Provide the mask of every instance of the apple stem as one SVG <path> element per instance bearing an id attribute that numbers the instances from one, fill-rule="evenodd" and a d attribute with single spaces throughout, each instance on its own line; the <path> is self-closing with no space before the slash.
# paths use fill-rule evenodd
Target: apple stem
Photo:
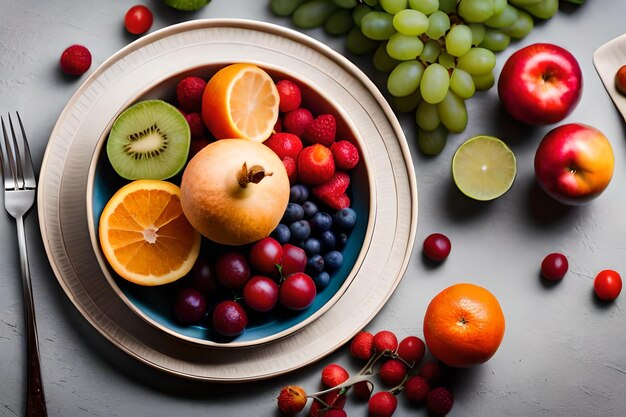
<path id="1" fill-rule="evenodd" d="M 248 169 L 246 161 L 244 162 L 241 169 L 237 175 L 237 180 L 240 186 L 244 189 L 250 183 L 258 184 L 264 177 L 272 175 L 272 172 L 266 172 L 262 166 L 258 165 L 254 165 Z"/>

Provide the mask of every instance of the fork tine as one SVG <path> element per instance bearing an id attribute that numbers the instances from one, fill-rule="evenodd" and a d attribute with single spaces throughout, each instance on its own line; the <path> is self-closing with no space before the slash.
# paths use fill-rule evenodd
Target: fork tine
<path id="1" fill-rule="evenodd" d="M 18 111 L 16 113 L 22 136 L 23 142 L 23 147 L 24 151 L 22 157 L 24 180 L 24 184 L 25 188 L 36 188 L 36 179 L 34 171 L 32 159 L 27 138 L 24 127 L 22 123 L 21 118 Z"/>
<path id="2" fill-rule="evenodd" d="M 9 153 L 10 149 L 10 143 L 4 121 L 0 115 L 0 120 L 2 128 L 4 141 L 4 146 L 0 146 L 0 161 L 2 164 L 4 183 L 4 188 L 7 190 L 12 189 L 16 189 L 16 185 L 15 178 L 16 174 L 14 170 L 14 165 L 12 162 L 12 158 Z M 5 160 L 4 155 L 7 155 Z"/>
<path id="3" fill-rule="evenodd" d="M 12 159 L 15 163 L 15 168 L 14 172 L 18 175 L 15 177 L 16 184 L 18 189 L 24 189 L 24 178 L 21 158 L 20 157 L 20 149 L 18 145 L 17 138 L 10 113 L 9 112 L 8 117 L 9 125 L 11 133 L 13 145 L 11 150 L 11 154 L 9 156 L 11 162 Z"/>

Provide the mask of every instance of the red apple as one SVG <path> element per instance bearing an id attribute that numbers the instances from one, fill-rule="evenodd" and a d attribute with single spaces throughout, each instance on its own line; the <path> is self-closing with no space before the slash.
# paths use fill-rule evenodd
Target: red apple
<path id="1" fill-rule="evenodd" d="M 541 142 L 536 152 L 534 163 L 536 179 L 545 192 L 562 203 L 573 205 L 582 204 L 588 202 L 603 192 L 608 185 L 612 177 L 614 168 L 614 154 L 610 143 L 603 133 L 592 127 L 586 125 L 573 123 L 560 126 L 548 132 Z"/>
<path id="2" fill-rule="evenodd" d="M 543 43 L 537 43 L 525 47 L 513 53 L 505 63 L 501 72 L 498 82 L 498 94 L 506 110 L 516 119 L 525 123 L 535 125 L 543 125 L 559 122 L 572 112 L 580 100 L 582 92 L 582 73 L 578 62 L 570 52 L 556 45 Z"/>

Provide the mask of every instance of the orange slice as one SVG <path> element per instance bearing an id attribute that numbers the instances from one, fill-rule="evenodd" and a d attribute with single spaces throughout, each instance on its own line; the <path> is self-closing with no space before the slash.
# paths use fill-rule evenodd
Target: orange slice
<path id="1" fill-rule="evenodd" d="M 270 136 L 279 114 L 279 95 L 274 82 L 264 70 L 252 64 L 239 63 L 230 65 L 221 69 L 209 80 L 203 94 L 202 105 L 202 115 L 204 123 L 217 139 L 240 138 L 262 142 Z"/>
<path id="2" fill-rule="evenodd" d="M 151 286 L 170 283 L 186 275 L 192 267 L 198 256 L 200 245 L 200 234 L 190 224 L 182 212 L 179 187 L 169 182 L 157 180 L 136 180 L 119 189 L 107 203 L 100 218 L 99 229 L 100 244 L 106 258 L 113 269 L 124 279 L 140 285 Z"/>

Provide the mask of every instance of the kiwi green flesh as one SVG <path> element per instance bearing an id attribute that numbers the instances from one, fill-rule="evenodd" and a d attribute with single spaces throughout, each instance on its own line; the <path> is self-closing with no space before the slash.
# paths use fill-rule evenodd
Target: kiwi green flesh
<path id="1" fill-rule="evenodd" d="M 177 174 L 183 169 L 188 156 L 190 145 L 190 132 L 188 123 L 178 109 L 162 100 L 145 100 L 132 105 L 121 113 L 113 124 L 107 142 L 107 154 L 110 162 L 115 171 L 122 177 L 129 180 L 142 179 L 167 179 Z"/>

